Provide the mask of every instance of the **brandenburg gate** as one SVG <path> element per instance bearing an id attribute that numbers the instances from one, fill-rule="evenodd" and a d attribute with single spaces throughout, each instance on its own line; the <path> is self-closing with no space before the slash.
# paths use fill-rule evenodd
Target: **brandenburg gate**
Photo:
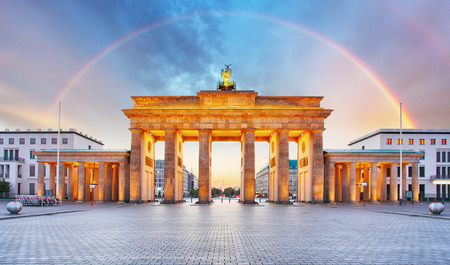
<path id="1" fill-rule="evenodd" d="M 241 202 L 250 204 L 255 202 L 255 141 L 269 142 L 269 201 L 277 203 L 289 203 L 289 142 L 296 142 L 298 146 L 298 177 L 304 179 L 302 188 L 308 201 L 324 202 L 324 170 L 323 141 L 324 121 L 333 110 L 321 108 L 320 103 L 323 97 L 260 96 L 253 90 L 236 90 L 235 82 L 229 81 L 231 70 L 228 65 L 222 72 L 223 82 L 219 82 L 217 90 L 199 91 L 196 96 L 140 96 L 132 97 L 134 104 L 132 108 L 122 110 L 130 120 L 131 142 L 130 171 L 130 203 L 154 200 L 155 150 L 154 146 L 157 141 L 165 141 L 164 186 L 165 203 L 175 203 L 183 200 L 183 170 L 183 142 L 188 141 L 199 141 L 199 203 L 211 203 L 211 154 L 213 141 L 239 141 L 241 145 Z"/>

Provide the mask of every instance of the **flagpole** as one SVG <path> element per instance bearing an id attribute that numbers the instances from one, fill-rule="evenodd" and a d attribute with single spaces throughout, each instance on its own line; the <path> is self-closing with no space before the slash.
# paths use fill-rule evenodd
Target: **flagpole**
<path id="1" fill-rule="evenodd" d="M 56 196 L 59 200 L 59 181 L 60 163 L 60 130 L 61 132 L 60 125 L 61 107 L 61 102 L 59 102 L 59 108 L 58 119 L 58 123 L 57 142 L 57 163 L 56 182 Z M 62 198 L 60 201 L 60 204 L 62 204 Z"/>
<path id="2" fill-rule="evenodd" d="M 400 205 L 402 205 L 403 195 L 402 189 L 403 191 L 402 183 L 403 179 L 402 164 L 402 147 L 403 143 L 402 134 L 402 104 L 400 101 L 400 186 L 399 199 Z"/>

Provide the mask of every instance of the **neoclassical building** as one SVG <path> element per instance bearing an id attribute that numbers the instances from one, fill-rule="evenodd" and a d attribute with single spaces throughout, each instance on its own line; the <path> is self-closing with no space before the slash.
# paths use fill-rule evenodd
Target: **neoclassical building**
<path id="1" fill-rule="evenodd" d="M 211 203 L 211 173 L 212 141 L 241 142 L 241 202 L 246 203 L 255 203 L 255 141 L 269 142 L 269 157 L 268 191 L 270 203 L 289 203 L 289 142 L 297 142 L 297 197 L 299 201 L 320 203 L 341 201 L 346 202 L 359 202 L 360 184 L 366 182 L 370 191 L 365 193 L 372 202 L 387 201 L 387 178 L 390 173 L 390 201 L 398 200 L 396 171 L 399 158 L 398 150 L 373 151 L 323 150 L 323 136 L 325 120 L 333 111 L 321 106 L 322 97 L 278 96 L 261 96 L 254 90 L 236 90 L 235 83 L 230 81 L 231 71 L 228 66 L 222 72 L 223 82 L 219 82 L 217 89 L 200 91 L 194 96 L 133 96 L 134 105 L 122 112 L 130 119 L 131 151 L 121 150 L 66 150 L 61 152 L 60 171 L 70 168 L 67 180 L 60 174 L 59 197 L 64 198 L 66 192 L 70 200 L 82 201 L 91 199 L 89 184 L 96 183 L 92 199 L 99 201 L 149 202 L 155 200 L 155 143 L 162 140 L 165 144 L 164 165 L 164 203 L 174 203 L 183 201 L 183 143 L 187 141 L 199 142 L 199 170 L 198 175 L 199 203 Z M 56 164 L 56 150 L 35 152 L 39 166 L 38 179 L 38 195 L 44 194 L 44 178 L 42 169 L 44 164 Z M 412 188 L 414 192 L 414 200 L 418 199 L 417 165 L 423 152 L 404 151 L 403 166 L 410 163 L 413 169 Z M 404 182 L 402 193 L 406 186 Z M 68 188 L 64 189 L 65 182 Z"/>

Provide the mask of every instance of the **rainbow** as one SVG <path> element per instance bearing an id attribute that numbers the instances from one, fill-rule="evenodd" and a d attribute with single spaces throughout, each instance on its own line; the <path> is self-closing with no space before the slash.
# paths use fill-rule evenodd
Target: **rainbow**
<path id="1" fill-rule="evenodd" d="M 336 51 L 358 68 L 365 76 L 371 80 L 387 99 L 392 106 L 400 112 L 399 100 L 392 91 L 376 73 L 360 59 L 355 55 L 337 43 L 314 31 L 301 25 L 285 20 L 270 16 L 250 13 L 238 12 L 210 12 L 206 13 L 200 13 L 188 14 L 169 19 L 164 20 L 153 23 L 139 29 L 119 39 L 107 47 L 95 56 L 82 67 L 76 74 L 72 76 L 60 91 L 50 105 L 47 113 L 51 113 L 62 99 L 87 72 L 101 60 L 110 53 L 125 43 L 147 32 L 169 24 L 189 19 L 200 16 L 227 15 L 258 19 L 286 26 L 309 36 L 317 40 Z M 417 128 L 408 111 L 403 108 L 403 120 L 405 128 Z"/>

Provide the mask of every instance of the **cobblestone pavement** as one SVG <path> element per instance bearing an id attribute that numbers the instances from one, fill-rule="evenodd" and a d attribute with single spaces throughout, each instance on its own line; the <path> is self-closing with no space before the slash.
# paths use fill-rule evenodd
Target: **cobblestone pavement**
<path id="1" fill-rule="evenodd" d="M 25 207 L 21 215 L 29 218 L 7 218 L 6 202 L 0 202 L 0 217 L 1 235 L 0 264 L 450 264 L 450 220 L 448 215 L 437 217 L 427 214 L 426 205 L 407 206 L 389 205 L 356 205 L 340 204 L 334 205 L 314 204 L 277 205 L 266 203 L 255 205 L 243 205 L 233 201 L 216 202 L 210 206 L 194 206 L 188 199 L 187 203 L 172 205 L 162 205 L 155 203 L 131 205 L 120 205 L 109 203 L 91 206 L 87 204 L 66 204 L 56 207 Z M 50 215 L 39 215 L 51 211 L 57 211 L 66 213 Z"/>

